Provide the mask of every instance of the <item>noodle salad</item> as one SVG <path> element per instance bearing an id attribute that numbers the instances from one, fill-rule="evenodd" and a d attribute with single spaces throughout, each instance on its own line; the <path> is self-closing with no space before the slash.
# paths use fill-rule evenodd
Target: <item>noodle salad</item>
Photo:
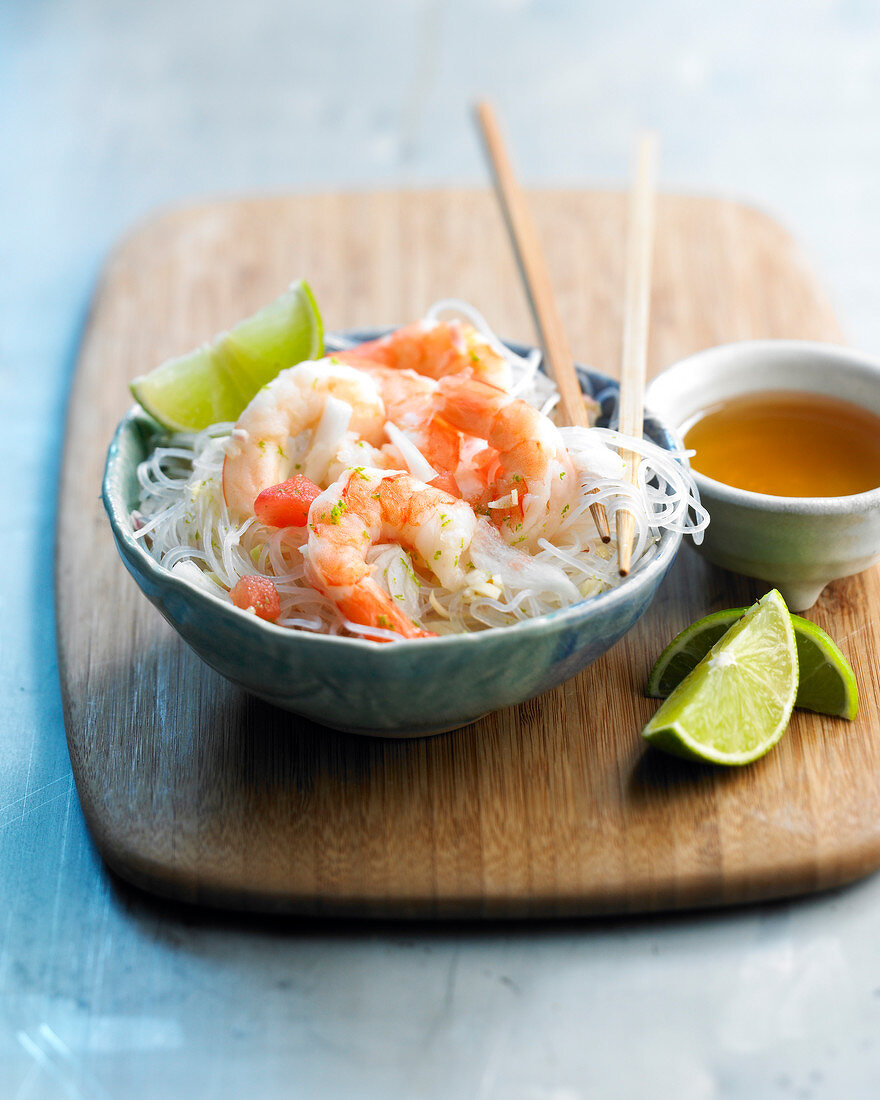
<path id="1" fill-rule="evenodd" d="M 437 302 L 423 320 L 368 343 L 340 348 L 319 361 L 300 363 L 283 371 L 257 394 L 235 423 L 218 423 L 196 434 L 167 435 L 138 468 L 140 500 L 132 519 L 136 537 L 156 561 L 181 578 L 253 614 L 291 629 L 393 641 L 500 628 L 568 607 L 627 581 L 618 574 L 616 544 L 601 542 L 589 508 L 601 502 L 610 518 L 622 507 L 636 516 L 632 574 L 653 560 L 663 530 L 691 533 L 699 541 L 708 519 L 682 455 L 604 428 L 556 427 L 551 415 L 559 398 L 554 383 L 539 370 L 539 351 L 521 357 L 499 342 L 479 313 L 463 302 Z M 618 447 L 641 455 L 637 487 L 628 483 Z"/>

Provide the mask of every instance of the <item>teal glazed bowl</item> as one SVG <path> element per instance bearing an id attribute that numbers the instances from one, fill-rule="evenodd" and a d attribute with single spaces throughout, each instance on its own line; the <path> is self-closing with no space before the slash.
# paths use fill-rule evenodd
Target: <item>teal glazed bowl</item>
<path id="1" fill-rule="evenodd" d="M 588 599 L 575 606 L 508 627 L 461 635 L 383 645 L 355 638 L 308 634 L 264 622 L 165 570 L 134 538 L 130 516 L 138 501 L 137 465 L 150 453 L 157 429 L 154 421 L 135 408 L 120 423 L 109 450 L 103 484 L 103 500 L 120 556 L 142 591 L 199 657 L 230 681 L 273 704 L 339 730 L 379 737 L 411 737 L 443 732 L 470 723 L 488 712 L 525 701 L 567 680 L 606 652 L 632 627 L 649 606 L 680 545 L 681 535 L 664 531 L 657 556 L 616 589 Z M 616 405 L 617 383 L 600 374 L 579 368 L 582 387 L 601 402 L 605 424 Z M 658 420 L 646 416 L 645 435 L 666 449 L 674 449 L 675 439 Z"/>

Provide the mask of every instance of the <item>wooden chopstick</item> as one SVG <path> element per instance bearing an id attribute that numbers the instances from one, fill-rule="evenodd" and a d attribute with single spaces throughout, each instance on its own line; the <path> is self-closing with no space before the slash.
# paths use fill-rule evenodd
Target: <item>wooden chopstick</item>
<path id="1" fill-rule="evenodd" d="M 655 187 L 658 141 L 655 134 L 645 133 L 637 139 L 635 173 L 629 203 L 623 342 L 619 404 L 619 432 L 641 439 L 643 433 L 644 405 L 655 215 Z M 631 566 L 635 520 L 631 512 L 622 508 L 616 512 L 616 524 L 619 574 L 627 576 Z M 620 452 L 627 466 L 626 478 L 633 486 L 637 485 L 640 456 L 634 452 L 622 448 Z"/>
<path id="2" fill-rule="evenodd" d="M 476 113 L 493 173 L 497 193 L 547 364 L 558 387 L 563 418 L 571 425 L 590 427 L 586 401 L 578 380 L 571 351 L 557 309 L 551 283 L 533 220 L 524 195 L 517 181 L 506 150 L 494 110 L 488 102 L 480 101 L 476 106 Z M 603 542 L 609 542 L 611 537 L 606 511 L 601 504 L 594 504 L 589 508 Z"/>

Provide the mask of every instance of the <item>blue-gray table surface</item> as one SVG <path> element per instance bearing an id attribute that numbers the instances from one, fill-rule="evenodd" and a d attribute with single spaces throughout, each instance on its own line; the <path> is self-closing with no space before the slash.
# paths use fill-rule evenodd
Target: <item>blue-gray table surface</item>
<path id="1" fill-rule="evenodd" d="M 485 182 L 485 171 L 467 112 L 473 97 L 487 92 L 498 102 L 523 177 L 532 184 L 619 185 L 625 177 L 632 131 L 647 123 L 663 132 L 663 186 L 753 199 L 793 228 L 824 278 L 853 343 L 880 350 L 880 312 L 874 308 L 880 237 L 880 24 L 869 0 L 624 1 L 522 0 L 392 0 L 384 3 L 174 0 L 138 4 L 101 0 L 1 0 L 0 13 L 0 339 L 3 409 L 0 713 L 0 1095 L 16 1100 L 259 1096 L 572 1100 L 583 1097 L 869 1097 L 880 1087 L 880 876 L 831 895 L 729 912 L 564 924 L 467 926 L 325 925 L 230 918 L 163 905 L 113 882 L 96 855 L 79 809 L 66 752 L 55 658 L 52 562 L 56 483 L 68 386 L 94 280 L 114 238 L 156 207 L 208 195 L 368 186 Z"/>

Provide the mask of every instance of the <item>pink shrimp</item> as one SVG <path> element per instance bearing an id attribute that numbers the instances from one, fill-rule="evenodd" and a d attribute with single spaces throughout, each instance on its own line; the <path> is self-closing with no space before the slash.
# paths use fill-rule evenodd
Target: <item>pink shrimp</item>
<path id="1" fill-rule="evenodd" d="M 304 362 L 283 371 L 257 393 L 237 421 L 223 469 L 222 482 L 225 502 L 235 517 L 252 515 L 254 502 L 261 491 L 285 481 L 291 474 L 290 440 L 307 428 L 314 428 L 320 421 L 329 400 L 345 403 L 351 410 L 349 426 L 357 437 L 375 445 L 383 440 L 386 410 L 375 383 L 362 371 L 327 360 Z"/>
<path id="2" fill-rule="evenodd" d="M 360 366 L 364 359 L 398 370 L 409 370 L 435 380 L 470 369 L 473 376 L 508 392 L 511 384 L 510 366 L 507 361 L 475 327 L 459 320 L 443 321 L 422 320 L 398 329 L 385 336 L 339 353 L 335 357 L 354 366 Z"/>
<path id="3" fill-rule="evenodd" d="M 333 601 L 344 616 L 354 623 L 391 630 L 410 638 L 434 636 L 413 622 L 371 576 L 365 553 L 373 543 L 392 541 L 411 551 L 420 565 L 434 573 L 446 588 L 459 588 L 465 583 L 465 573 L 460 561 L 471 542 L 477 522 L 470 505 L 407 474 L 357 469 L 346 471 L 339 480 L 312 503 L 309 513 L 308 565 L 307 574 L 313 586 Z"/>
<path id="4" fill-rule="evenodd" d="M 514 545 L 524 543 L 531 548 L 540 537 L 550 537 L 559 527 L 576 496 L 575 471 L 559 431 L 549 419 L 527 403 L 479 380 L 461 375 L 453 375 L 439 379 L 435 401 L 438 413 L 453 427 L 473 437 L 484 439 L 491 451 L 475 455 L 474 466 L 483 465 L 487 488 L 467 495 L 472 503 L 485 505 L 506 541 Z M 492 498 L 507 501 L 499 507 Z"/>
<path id="5" fill-rule="evenodd" d="M 397 369 L 367 360 L 362 360 L 354 365 L 365 373 L 375 382 L 384 403 L 387 419 L 405 432 L 431 465 L 442 475 L 447 477 L 446 485 L 455 486 L 454 474 L 461 461 L 462 449 L 462 434 L 437 414 L 436 406 L 437 381 L 408 369 Z"/>

